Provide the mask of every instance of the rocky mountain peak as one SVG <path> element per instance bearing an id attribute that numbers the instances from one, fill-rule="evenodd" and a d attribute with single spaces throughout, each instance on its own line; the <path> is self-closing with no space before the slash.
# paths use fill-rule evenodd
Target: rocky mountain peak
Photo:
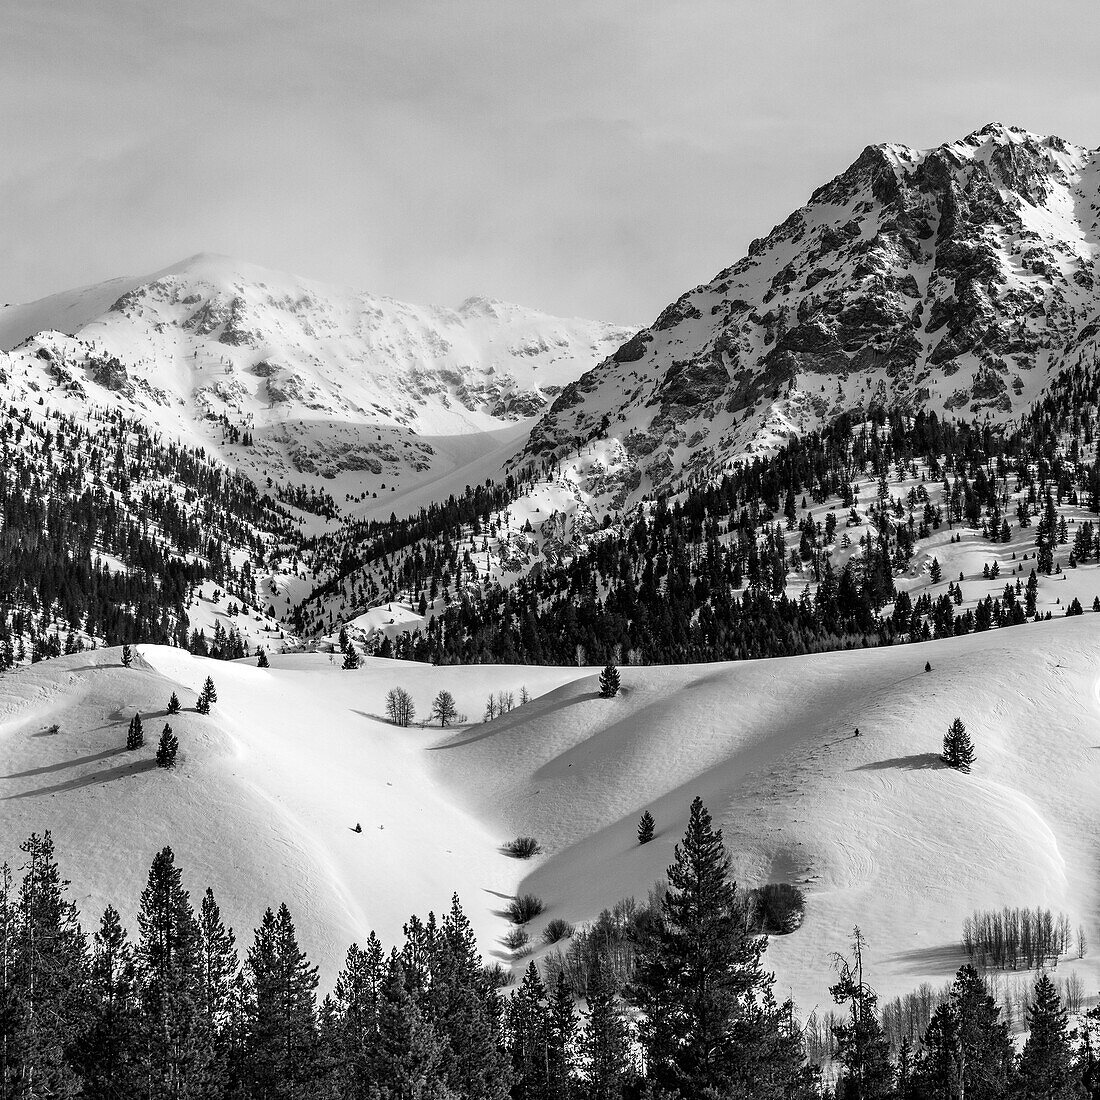
<path id="1" fill-rule="evenodd" d="M 561 454 L 602 433 L 620 439 L 631 458 L 624 472 L 639 494 L 718 472 L 729 462 L 846 413 L 879 404 L 1003 420 L 1018 414 L 1041 392 L 1050 375 L 1096 342 L 1100 201 L 1100 154 L 1061 140 L 992 122 L 960 140 L 923 151 L 889 143 L 868 146 L 845 171 L 813 192 L 807 204 L 750 246 L 744 258 L 670 304 L 659 317 L 561 395 L 531 435 L 527 455 Z"/>

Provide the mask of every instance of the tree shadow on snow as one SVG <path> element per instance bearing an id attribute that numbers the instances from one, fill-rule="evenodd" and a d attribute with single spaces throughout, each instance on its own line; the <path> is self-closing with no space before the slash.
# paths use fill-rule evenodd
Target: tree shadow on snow
<path id="1" fill-rule="evenodd" d="M 127 751 L 124 747 L 118 747 L 100 752 L 70 759 L 55 764 L 47 765 L 5 775 L 0 778 L 8 780 L 31 777 L 61 771 L 84 764 L 103 760 Z"/>
<path id="2" fill-rule="evenodd" d="M 152 770 L 156 765 L 154 759 L 144 759 L 135 761 L 102 771 L 72 779 L 68 781 L 38 788 L 6 796 L 5 800 L 16 800 L 50 794 L 64 793 L 90 786 L 100 785 Z"/>
<path id="3" fill-rule="evenodd" d="M 893 961 L 901 964 L 904 971 L 908 973 L 936 973 L 940 972 L 952 974 L 968 962 L 968 957 L 959 943 L 944 943 L 923 948 L 900 952 L 892 957 Z"/>
<path id="4" fill-rule="evenodd" d="M 901 757 L 891 758 L 862 765 L 853 769 L 853 771 L 897 770 L 911 770 L 942 769 L 947 767 L 939 753 L 924 753 Z"/>

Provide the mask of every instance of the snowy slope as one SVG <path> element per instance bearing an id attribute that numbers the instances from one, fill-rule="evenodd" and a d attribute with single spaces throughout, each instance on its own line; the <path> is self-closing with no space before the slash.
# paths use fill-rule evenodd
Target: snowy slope
<path id="1" fill-rule="evenodd" d="M 626 338 L 630 330 L 598 322 L 561 319 L 492 299 L 469 298 L 456 309 L 414 306 L 344 288 L 330 287 L 212 255 L 200 255 L 145 278 L 121 280 L 0 309 L 0 349 L 12 349 L 4 366 L 10 396 L 42 395 L 65 408 L 93 402 L 137 413 L 171 437 L 204 445 L 244 472 L 326 489 L 342 506 L 348 493 L 388 515 L 403 489 L 443 477 L 516 439 L 553 396 Z"/>
<path id="2" fill-rule="evenodd" d="M 489 957 L 505 958 L 501 907 L 516 890 L 538 893 L 548 905 L 533 932 L 555 915 L 582 922 L 627 894 L 643 895 L 670 860 L 692 797 L 700 793 L 724 829 L 740 882 L 791 881 L 807 893 L 807 916 L 800 931 L 770 943 L 768 962 L 805 1011 L 826 1002 L 830 957 L 857 922 L 868 936 L 872 982 L 884 998 L 948 977 L 957 965 L 961 922 L 976 906 L 1045 905 L 1064 912 L 1096 942 L 1100 905 L 1095 869 L 1100 829 L 1095 813 L 1098 618 L 1090 615 L 914 646 L 725 665 L 622 669 L 624 693 L 612 702 L 596 698 L 596 670 L 488 666 L 436 668 L 376 660 L 347 673 L 321 655 L 276 657 L 271 670 L 203 661 L 176 650 L 143 646 L 132 670 L 120 669 L 116 650 L 63 658 L 4 677 L 0 724 L 6 853 L 31 829 L 52 828 L 82 908 L 90 916 L 111 899 L 131 918 L 142 879 L 155 847 L 172 843 L 194 889 L 212 883 L 234 925 L 248 934 L 267 903 L 285 898 L 299 919 L 303 941 L 331 980 L 346 944 L 373 927 L 391 941 L 410 912 L 442 909 L 457 889 Z M 387 689 L 404 684 L 423 714 L 440 687 L 454 691 L 460 710 L 477 719 L 489 692 L 530 690 L 532 701 L 495 721 L 449 731 L 393 728 L 380 719 Z M 150 743 L 160 734 L 166 697 L 175 688 L 188 708 L 207 673 L 215 676 L 220 699 L 209 719 L 186 713 L 172 723 L 181 739 L 181 767 L 169 775 L 150 767 L 152 744 L 135 756 L 120 751 L 130 713 L 141 710 Z M 977 746 L 977 764 L 969 777 L 941 768 L 936 760 L 945 728 L 956 714 L 965 720 Z M 528 865 L 501 856 L 498 844 L 520 833 L 538 836 L 546 852 Z M 657 820 L 658 838 L 642 849 L 633 838 L 638 815 L 648 806 Z M 1083 961 L 1087 988 L 1095 989 L 1100 970 L 1092 954 Z"/>
<path id="3" fill-rule="evenodd" d="M 869 146 L 845 172 L 815 192 L 807 204 L 750 247 L 746 257 L 669 305 L 655 321 L 561 394 L 531 433 L 525 457 L 571 456 L 593 437 L 617 441 L 630 459 L 604 488 L 609 497 L 626 490 L 631 499 L 721 472 L 730 462 L 827 422 L 840 413 L 884 406 L 933 410 L 942 415 L 1005 421 L 1022 413 L 1061 367 L 1097 354 L 1100 328 L 1097 258 L 1100 253 L 1100 152 L 993 123 L 960 140 L 924 152 L 895 144 Z"/>

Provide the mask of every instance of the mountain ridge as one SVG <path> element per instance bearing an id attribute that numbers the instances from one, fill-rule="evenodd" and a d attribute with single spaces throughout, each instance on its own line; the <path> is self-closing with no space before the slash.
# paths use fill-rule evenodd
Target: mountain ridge
<path id="1" fill-rule="evenodd" d="M 891 142 L 868 146 L 846 170 L 814 191 L 806 204 L 748 247 L 746 256 L 672 302 L 654 321 L 562 392 L 535 426 L 520 461 L 560 459 L 597 437 L 619 443 L 625 453 L 604 492 L 632 500 L 720 474 L 731 463 L 850 412 L 885 406 L 981 416 L 1001 423 L 1025 410 L 1061 368 L 1097 348 L 1100 308 L 1096 293 L 1100 233 L 1100 152 L 993 122 L 956 141 L 922 151 Z"/>

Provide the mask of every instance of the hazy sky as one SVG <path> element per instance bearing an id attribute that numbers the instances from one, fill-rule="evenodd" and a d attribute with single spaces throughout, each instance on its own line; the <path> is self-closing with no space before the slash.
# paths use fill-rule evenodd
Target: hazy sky
<path id="1" fill-rule="evenodd" d="M 1095 1 L 710 0 L 706 2 L 590 0 L 2 0 L 0 42 L 0 302 L 24 300 L 117 275 L 151 272 L 198 251 L 219 251 L 267 266 L 415 301 L 451 304 L 478 292 L 564 313 L 643 323 L 684 290 L 711 278 L 874 141 L 935 145 L 997 120 L 1089 145 L 1100 145 L 1100 5 Z"/>

